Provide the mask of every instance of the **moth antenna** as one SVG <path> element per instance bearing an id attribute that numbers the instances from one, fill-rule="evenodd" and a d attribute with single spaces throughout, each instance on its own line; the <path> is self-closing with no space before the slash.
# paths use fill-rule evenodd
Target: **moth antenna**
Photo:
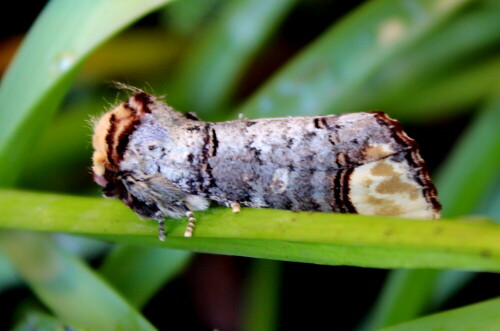
<path id="1" fill-rule="evenodd" d="M 155 100 L 162 100 L 166 98 L 166 96 L 162 95 L 157 95 L 156 91 L 154 89 L 149 82 L 144 83 L 147 85 L 147 91 L 151 91 L 149 92 L 145 92 L 151 95 L 153 95 Z"/>
<path id="2" fill-rule="evenodd" d="M 188 224 L 185 231 L 184 236 L 185 237 L 187 238 L 192 237 L 193 232 L 195 225 L 195 219 L 192 212 L 191 211 L 187 211 L 185 215 L 188 217 Z"/>
<path id="3" fill-rule="evenodd" d="M 121 90 L 128 91 L 132 93 L 133 94 L 137 93 L 144 92 L 143 90 L 133 86 L 127 84 L 122 82 L 115 81 L 111 81 L 110 84 L 112 86 L 116 89 Z"/>

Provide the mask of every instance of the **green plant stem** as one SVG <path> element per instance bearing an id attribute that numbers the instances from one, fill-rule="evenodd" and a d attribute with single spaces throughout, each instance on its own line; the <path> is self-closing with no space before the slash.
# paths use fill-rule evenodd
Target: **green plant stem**
<path id="1" fill-rule="evenodd" d="M 295 212 L 266 209 L 244 209 L 237 215 L 226 208 L 212 208 L 204 212 L 196 212 L 197 226 L 194 238 L 183 238 L 186 220 L 167 222 L 168 240 L 161 242 L 157 239 L 157 227 L 154 221 L 142 221 L 120 201 L 8 190 L 0 190 L 0 209 L 3 213 L 0 223 L 0 228 L 63 232 L 87 235 L 119 243 L 185 249 L 194 251 L 326 264 L 335 264 L 385 268 L 409 267 L 432 268 L 456 268 L 472 270 L 500 270 L 500 226 L 484 220 L 468 221 L 464 220 L 416 221 L 395 218 L 366 216 L 351 214 L 339 214 Z"/>

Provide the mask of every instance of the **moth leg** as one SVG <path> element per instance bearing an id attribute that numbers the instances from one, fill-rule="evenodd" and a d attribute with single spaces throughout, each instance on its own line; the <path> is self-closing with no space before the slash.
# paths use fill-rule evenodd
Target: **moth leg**
<path id="1" fill-rule="evenodd" d="M 158 236 L 160 241 L 165 241 L 166 237 L 165 228 L 165 224 L 164 217 L 160 212 L 156 212 L 154 216 L 154 218 L 158 223 Z"/>
<path id="2" fill-rule="evenodd" d="M 158 219 L 159 229 L 159 233 L 158 233 L 160 242 L 161 241 L 165 241 L 166 237 L 165 230 L 165 223 L 163 217 L 162 219 Z"/>
<path id="3" fill-rule="evenodd" d="M 184 237 L 189 238 L 187 237 L 192 237 L 192 235 L 195 225 L 195 218 L 192 212 L 188 210 L 185 214 L 187 216 L 188 220 L 188 224 L 185 231 L 184 236 Z"/>
<path id="4" fill-rule="evenodd" d="M 231 208 L 233 213 L 239 213 L 240 211 L 240 204 L 236 202 L 232 202 L 230 205 Z"/>

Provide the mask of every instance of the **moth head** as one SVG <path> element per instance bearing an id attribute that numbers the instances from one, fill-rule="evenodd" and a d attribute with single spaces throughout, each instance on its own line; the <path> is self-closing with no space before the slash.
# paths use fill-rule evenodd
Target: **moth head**
<path id="1" fill-rule="evenodd" d="M 94 150 L 92 159 L 93 163 L 92 169 L 96 183 L 103 187 L 107 186 L 110 178 L 109 173 L 115 173 L 119 172 L 119 166 L 127 147 L 130 136 L 139 124 L 141 120 L 146 114 L 151 112 L 150 105 L 154 102 L 154 98 L 144 92 L 137 92 L 126 101 L 105 114 L 94 122 L 94 133 L 92 141 Z M 116 179 L 116 176 L 111 177 Z"/>

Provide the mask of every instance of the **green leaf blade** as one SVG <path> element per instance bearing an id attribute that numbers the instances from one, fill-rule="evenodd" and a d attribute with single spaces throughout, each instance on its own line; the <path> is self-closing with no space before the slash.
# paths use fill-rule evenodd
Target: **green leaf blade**
<path id="1" fill-rule="evenodd" d="M 408 46 L 416 43 L 470 1 L 456 1 L 452 2 L 424 0 L 414 1 L 410 4 L 404 1 L 379 0 L 370 2 L 359 8 L 352 14 L 324 34 L 269 81 L 247 102 L 238 111 L 252 117 L 285 116 L 340 113 L 345 112 L 352 100 L 356 100 L 367 86 L 370 76 Z"/>
<path id="2" fill-rule="evenodd" d="M 268 38 L 270 34 L 281 21 L 297 0 L 254 1 L 250 0 L 242 1 L 228 2 L 223 11 L 201 35 L 197 37 L 174 73 L 167 91 L 169 95 L 168 101 L 175 107 L 188 111 L 194 111 L 203 118 L 213 116 L 228 98 L 233 90 L 236 83 L 252 57 Z"/>
<path id="3" fill-rule="evenodd" d="M 154 294 L 159 289 L 181 271 L 187 265 L 192 255 L 188 252 L 163 248 L 128 246 L 118 246 L 107 256 L 105 261 L 100 270 L 102 275 L 132 304 L 136 307 L 142 307 Z"/>
<path id="4" fill-rule="evenodd" d="M 151 0 L 136 2 L 115 0 L 109 1 L 101 1 L 95 0 L 71 2 L 60 0 L 54 0 L 49 3 L 35 23 L 12 63 L 2 79 L 0 87 L 0 175 L 0 185 L 11 185 L 16 182 L 21 166 L 31 147 L 57 108 L 79 67 L 87 56 L 100 45 L 119 31 L 142 16 L 168 2 L 170 0 Z"/>
<path id="5" fill-rule="evenodd" d="M 49 237 L 30 232 L 10 231 L 1 231 L 0 236 L 0 247 L 8 255 L 18 272 L 48 307 L 59 317 L 68 324 L 95 330 L 156 330 L 153 326 L 105 283 L 100 278 L 78 259 L 60 249 Z"/>
<path id="6" fill-rule="evenodd" d="M 474 330 L 491 331 L 497 330 L 500 323 L 500 315 L 498 312 L 500 308 L 500 299 L 494 299 L 460 308 L 428 316 L 395 326 L 381 329 L 385 331 L 409 331 L 432 330 L 438 330 L 447 331 L 445 330 L 462 331 Z"/>

